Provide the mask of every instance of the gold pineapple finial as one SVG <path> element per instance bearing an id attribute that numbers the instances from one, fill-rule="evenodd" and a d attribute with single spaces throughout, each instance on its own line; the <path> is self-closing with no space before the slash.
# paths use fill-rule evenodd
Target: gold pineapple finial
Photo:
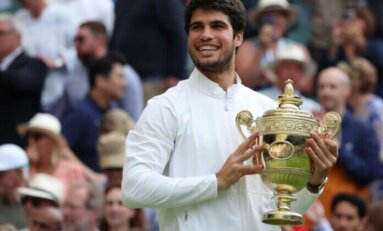
<path id="1" fill-rule="evenodd" d="M 289 79 L 285 81 L 284 95 L 284 97 L 293 97 L 294 95 L 294 89 L 292 83 L 294 82 L 290 79 Z"/>

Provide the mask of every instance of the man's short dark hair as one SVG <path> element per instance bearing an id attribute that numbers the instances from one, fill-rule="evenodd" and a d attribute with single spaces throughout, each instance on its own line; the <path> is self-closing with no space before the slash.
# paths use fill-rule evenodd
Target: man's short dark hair
<path id="1" fill-rule="evenodd" d="M 200 9 L 209 10 L 213 10 L 222 12 L 229 17 L 231 24 L 233 28 L 234 34 L 235 35 L 239 32 L 244 30 L 246 26 L 246 11 L 241 1 L 239 0 L 191 0 L 185 9 L 185 15 L 184 13 L 185 21 L 185 26 L 186 33 L 188 33 L 192 14 L 195 10 Z"/>
<path id="2" fill-rule="evenodd" d="M 359 218 L 362 218 L 366 216 L 367 210 L 365 202 L 361 198 L 356 195 L 348 193 L 340 193 L 336 195 L 335 195 L 332 201 L 331 207 L 331 211 L 334 212 L 338 204 L 342 202 L 346 202 L 349 203 L 357 208 Z"/>
<path id="3" fill-rule="evenodd" d="M 88 21 L 83 23 L 80 26 L 80 28 L 88 28 L 94 35 L 99 36 L 99 35 L 107 37 L 107 32 L 106 27 L 102 22 L 98 21 Z"/>
<path id="4" fill-rule="evenodd" d="M 111 53 L 103 57 L 95 60 L 90 63 L 89 68 L 89 78 L 90 88 L 92 89 L 95 85 L 96 80 L 96 76 L 100 75 L 105 78 L 109 78 L 108 77 L 111 72 L 113 68 L 114 64 L 119 64 L 123 65 L 126 63 L 125 60 L 124 56 L 118 53 Z"/>

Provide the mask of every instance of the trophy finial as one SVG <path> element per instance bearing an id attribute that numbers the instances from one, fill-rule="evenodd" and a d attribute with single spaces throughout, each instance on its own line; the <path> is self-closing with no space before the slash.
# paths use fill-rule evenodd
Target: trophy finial
<path id="1" fill-rule="evenodd" d="M 284 96 L 287 97 L 293 97 L 294 95 L 294 89 L 292 83 L 294 82 L 290 79 L 289 79 L 285 81 Z"/>

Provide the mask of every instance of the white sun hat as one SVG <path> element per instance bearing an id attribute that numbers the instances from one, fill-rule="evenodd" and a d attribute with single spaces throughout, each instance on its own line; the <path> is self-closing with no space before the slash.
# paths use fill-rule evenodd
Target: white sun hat
<path id="1" fill-rule="evenodd" d="M 258 3 L 257 7 L 253 10 L 249 12 L 249 17 L 250 21 L 256 24 L 260 23 L 259 22 L 260 16 L 264 13 L 272 11 L 281 11 L 285 13 L 287 17 L 288 25 L 289 25 L 293 24 L 296 20 L 298 15 L 298 11 L 292 7 L 290 5 L 287 0 L 260 0 Z"/>
<path id="2" fill-rule="evenodd" d="M 50 200 L 60 205 L 63 203 L 64 197 L 64 186 L 62 182 L 57 178 L 53 176 L 47 174 L 41 173 L 36 173 L 35 175 L 29 183 L 27 187 L 21 187 L 17 189 L 17 197 L 20 201 L 23 197 L 28 196 L 35 197 Z"/>
<path id="3" fill-rule="evenodd" d="M 294 61 L 302 64 L 303 66 L 304 76 L 311 77 L 316 73 L 317 67 L 316 63 L 311 59 L 308 54 L 306 54 L 301 46 L 297 45 L 290 45 L 283 49 L 276 54 L 276 57 L 274 61 L 270 63 L 267 67 L 268 70 L 274 73 L 276 68 L 281 62 L 288 61 Z"/>
<path id="4" fill-rule="evenodd" d="M 50 136 L 53 138 L 57 138 L 57 136 L 60 136 L 61 129 L 61 125 L 57 117 L 47 113 L 38 113 L 30 119 L 28 123 L 19 125 L 17 128 L 18 133 L 22 136 L 24 136 L 29 132 L 39 132 Z"/>
<path id="5" fill-rule="evenodd" d="M 26 152 L 21 148 L 18 146 L 14 144 L 2 144 L 4 145 L 0 145 L 0 172 L 3 171 L 7 171 L 27 167 L 29 162 L 28 159 Z"/>

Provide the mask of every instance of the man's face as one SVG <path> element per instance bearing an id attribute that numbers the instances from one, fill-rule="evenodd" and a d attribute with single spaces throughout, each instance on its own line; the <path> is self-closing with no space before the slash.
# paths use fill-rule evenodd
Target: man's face
<path id="1" fill-rule="evenodd" d="M 291 79 L 294 83 L 295 84 L 299 84 L 299 82 L 303 76 L 303 67 L 302 63 L 295 61 L 288 60 L 284 60 L 284 61 L 279 62 L 277 66 L 276 65 L 275 73 L 277 77 L 278 81 L 278 88 L 283 91 L 285 83 L 288 79 Z"/>
<path id="2" fill-rule="evenodd" d="M 324 72 L 319 76 L 318 85 L 318 98 L 321 105 L 326 111 L 331 111 L 341 107 L 345 106 L 350 93 L 350 87 L 343 79 L 339 72 L 333 69 Z"/>
<path id="3" fill-rule="evenodd" d="M 363 224 L 362 219 L 358 216 L 358 212 L 357 207 L 356 207 L 348 202 L 344 201 L 339 203 L 338 203 L 331 217 L 331 224 L 334 230 L 335 231 L 360 231 L 362 228 Z"/>
<path id="4" fill-rule="evenodd" d="M 88 198 L 88 193 L 86 188 L 78 188 L 68 192 L 66 199 L 63 206 L 64 224 L 64 228 L 69 231 L 80 230 L 87 230 L 85 229 L 89 224 L 89 210 L 86 206 L 87 196 Z"/>
<path id="5" fill-rule="evenodd" d="M 115 63 L 109 75 L 105 80 L 104 89 L 108 94 L 112 100 L 120 99 L 123 98 L 126 86 L 126 82 L 124 76 L 124 66 L 118 63 Z"/>
<path id="6" fill-rule="evenodd" d="M 96 53 L 96 49 L 99 45 L 100 41 L 99 42 L 100 38 L 94 35 L 90 29 L 86 27 L 80 27 L 75 37 L 74 42 L 77 52 L 77 56 L 82 60 L 92 59 L 95 58 Z"/>
<path id="7" fill-rule="evenodd" d="M 10 24 L 6 22 L 0 22 L 0 57 L 4 57 L 10 54 L 16 48 L 20 45 L 20 35 L 12 29 Z"/>
<path id="8" fill-rule="evenodd" d="M 228 16 L 218 11 L 198 9 L 193 12 L 190 22 L 189 29 L 188 42 L 189 52 L 196 66 L 201 72 L 214 73 L 221 73 L 234 66 L 234 58 L 235 48 L 241 45 L 243 38 L 243 33 L 238 33 L 234 36 L 232 27 Z"/>

